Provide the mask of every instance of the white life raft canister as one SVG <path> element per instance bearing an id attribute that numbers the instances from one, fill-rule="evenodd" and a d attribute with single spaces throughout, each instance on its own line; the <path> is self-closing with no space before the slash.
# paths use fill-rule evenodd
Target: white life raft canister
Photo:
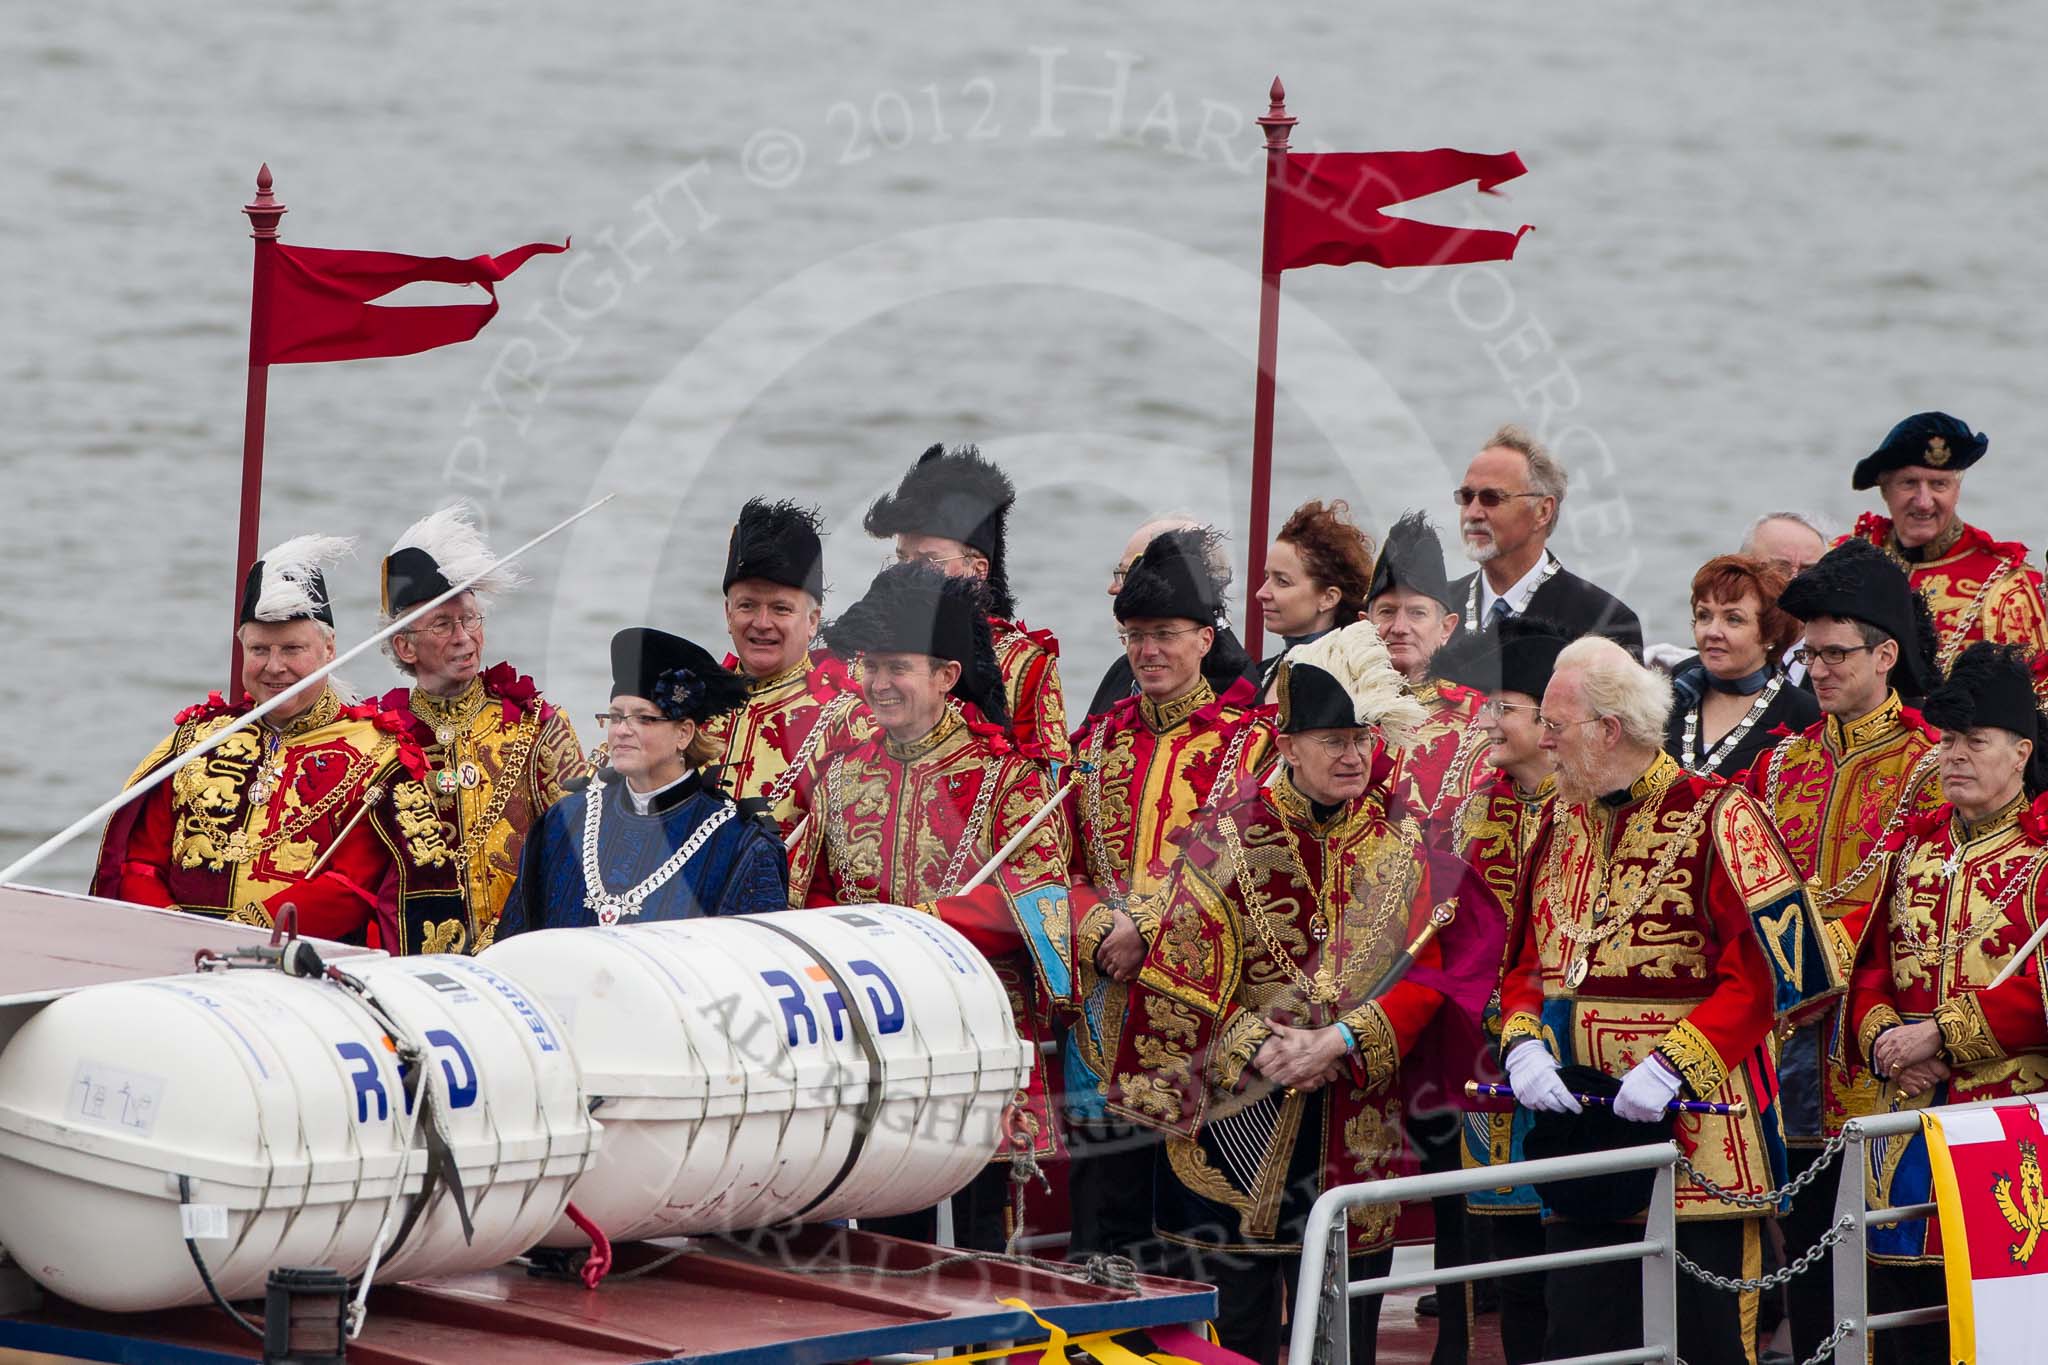
<path id="1" fill-rule="evenodd" d="M 203 1301 L 206 1295 L 183 1238 L 191 1230 L 220 1291 L 230 1299 L 259 1296 L 271 1267 L 320 1265 L 361 1274 L 398 1182 L 406 1132 L 413 1138 L 397 1215 L 405 1216 L 428 1167 L 424 1128 L 408 1119 L 412 1085 L 376 1016 L 349 989 L 270 971 L 242 970 L 88 988 L 53 1001 L 28 1021 L 0 1053 L 0 1244 L 46 1289 L 89 1307 L 118 1311 L 156 1310 Z M 427 1047 L 426 1083 L 443 1118 L 474 1230 L 467 1240 L 446 1183 L 377 1270 L 379 1283 L 493 1266 L 532 1246 L 560 1216 L 572 1185 L 594 1159 L 597 1139 L 561 1023 L 521 985 L 466 957 L 426 956 L 406 959 L 352 959 L 345 964 L 404 1032 Z M 179 1176 L 190 1181 L 192 1208 L 181 1211 Z"/>
<path id="2" fill-rule="evenodd" d="M 1028 1079 L 1034 1054 L 1018 1033 L 1002 983 L 977 949 L 934 917 L 896 906 L 866 905 L 521 934 L 488 948 L 479 961 L 525 984 L 562 1018 L 605 1139 L 597 1164 L 575 1187 L 574 1202 L 614 1239 L 708 1233 L 782 1223 L 892 1214 L 925 1208 L 965 1186 L 999 1149 L 1004 1111 Z M 564 1222 L 547 1237 L 548 1245 L 579 1245 L 581 1236 Z"/>

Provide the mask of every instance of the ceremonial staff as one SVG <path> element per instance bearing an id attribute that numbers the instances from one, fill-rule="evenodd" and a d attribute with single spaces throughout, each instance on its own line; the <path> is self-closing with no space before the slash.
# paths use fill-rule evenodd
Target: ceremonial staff
<path id="1" fill-rule="evenodd" d="M 1673 1100 L 1666 1107 L 1666 1113 L 1743 1118 L 1748 1112 L 1746 1103 L 1740 1100 L 1730 1103 L 1683 1100 Z M 1468 1098 L 1515 1100 L 1512 1088 L 1505 1084 L 1468 1081 L 1465 1088 Z M 1581 1092 L 1571 1092 L 1574 1099 L 1584 1104 L 1612 1106 L 1614 1097 L 1599 1096 Z"/>
<path id="2" fill-rule="evenodd" d="M 231 736 L 323 681 L 342 666 L 423 618 L 437 607 L 470 589 L 479 578 L 512 561 L 599 509 L 618 495 L 609 494 L 506 554 L 493 565 L 442 592 L 263 703 L 256 706 L 179 756 L 160 766 L 0 871 L 0 883 L 10 883 L 82 832 L 100 825 L 118 809 L 157 787 L 179 771 L 219 747 Z"/>
<path id="3" fill-rule="evenodd" d="M 1013 836 L 971 877 L 953 894 L 962 895 L 970 893 L 983 884 L 1020 849 L 1030 836 L 1057 810 L 1074 781 L 1084 772 L 1093 770 L 1090 765 L 1082 763 L 1075 766 L 1075 771 Z"/>

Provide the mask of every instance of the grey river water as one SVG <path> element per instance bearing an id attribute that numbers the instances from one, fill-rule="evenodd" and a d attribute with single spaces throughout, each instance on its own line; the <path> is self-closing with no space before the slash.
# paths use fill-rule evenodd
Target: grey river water
<path id="1" fill-rule="evenodd" d="M 1408 505 L 1453 524 L 1448 494 L 1474 445 L 1504 419 L 1542 426 L 1572 467 L 1561 554 L 1638 606 L 1654 639 L 1681 636 L 1689 572 L 1767 507 L 1813 508 L 1844 528 L 1871 500 L 1848 489 L 1848 468 L 1904 413 L 1939 406 L 1992 434 L 1990 458 L 1969 476 L 1964 511 L 2003 537 L 2048 540 L 2037 484 L 2048 144 L 2038 98 L 2048 10 L 2030 5 L 1622 6 L 1048 4 L 1001 7 L 299 3 L 12 4 L 0 57 L 0 408 L 1 860 L 113 792 L 180 707 L 225 683 L 246 339 L 249 242 L 239 209 L 267 158 L 296 243 L 468 256 L 573 235 L 572 255 L 539 258 L 501 289 L 505 310 L 476 342 L 420 356 L 272 372 L 264 540 L 315 530 L 362 537 L 359 561 L 336 580 L 344 642 L 372 628 L 377 558 L 404 524 L 456 494 L 474 498 L 508 546 L 609 490 L 622 498 L 532 560 L 533 587 L 496 608 L 489 639 L 581 718 L 604 700 L 608 632 L 643 620 L 715 642 L 726 525 L 749 493 L 800 495 L 827 509 L 831 589 L 846 602 L 882 559 L 857 514 L 930 441 L 979 441 L 1016 475 L 1010 570 L 1028 622 L 1057 630 L 1076 707 L 1114 649 L 1102 585 L 1128 529 L 1149 510 L 1185 506 L 1228 524 L 1243 562 L 1261 189 L 1256 115 L 1275 72 L 1287 80 L 1299 147 L 1519 149 L 1530 171 L 1497 201 L 1455 190 L 1410 212 L 1442 221 L 1538 225 L 1512 264 L 1427 271 L 1316 268 L 1286 277 L 1275 506 L 1342 494 L 1377 531 Z M 43 864 L 33 881 L 81 885 L 90 840 Z M 375 658 L 348 675 L 364 691 L 393 681 Z"/>

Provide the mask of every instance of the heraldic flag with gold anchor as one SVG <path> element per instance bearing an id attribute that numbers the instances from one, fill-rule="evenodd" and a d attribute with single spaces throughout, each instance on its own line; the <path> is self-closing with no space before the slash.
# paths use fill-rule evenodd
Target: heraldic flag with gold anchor
<path id="1" fill-rule="evenodd" d="M 1923 1115 L 1939 1219 L 1939 1245 L 1944 1257 L 1951 1339 L 1949 1360 L 1959 1365 L 2011 1365 L 2016 1362 L 2048 1362 L 2048 1335 L 2039 1330 L 2039 1307 L 2048 1291 L 2048 1187 L 2044 1187 L 2043 1161 L 2048 1159 L 2048 1128 L 2043 1128 L 2047 1096 L 1987 1108 Z"/>

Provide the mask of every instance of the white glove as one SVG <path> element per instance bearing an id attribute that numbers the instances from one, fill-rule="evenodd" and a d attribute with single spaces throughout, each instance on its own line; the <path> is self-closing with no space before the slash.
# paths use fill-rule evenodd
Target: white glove
<path id="1" fill-rule="evenodd" d="M 1619 1091 L 1612 1103 L 1613 1110 L 1621 1118 L 1637 1122 L 1654 1122 L 1662 1119 L 1668 1106 L 1678 1095 L 1682 1079 L 1667 1065 L 1652 1054 L 1637 1063 L 1624 1077 Z"/>
<path id="2" fill-rule="evenodd" d="M 1505 1065 L 1517 1102 L 1527 1109 L 1550 1112 L 1582 1112 L 1582 1107 L 1558 1075 L 1559 1064 L 1543 1041 L 1531 1038 L 1519 1043 L 1506 1054 Z"/>

